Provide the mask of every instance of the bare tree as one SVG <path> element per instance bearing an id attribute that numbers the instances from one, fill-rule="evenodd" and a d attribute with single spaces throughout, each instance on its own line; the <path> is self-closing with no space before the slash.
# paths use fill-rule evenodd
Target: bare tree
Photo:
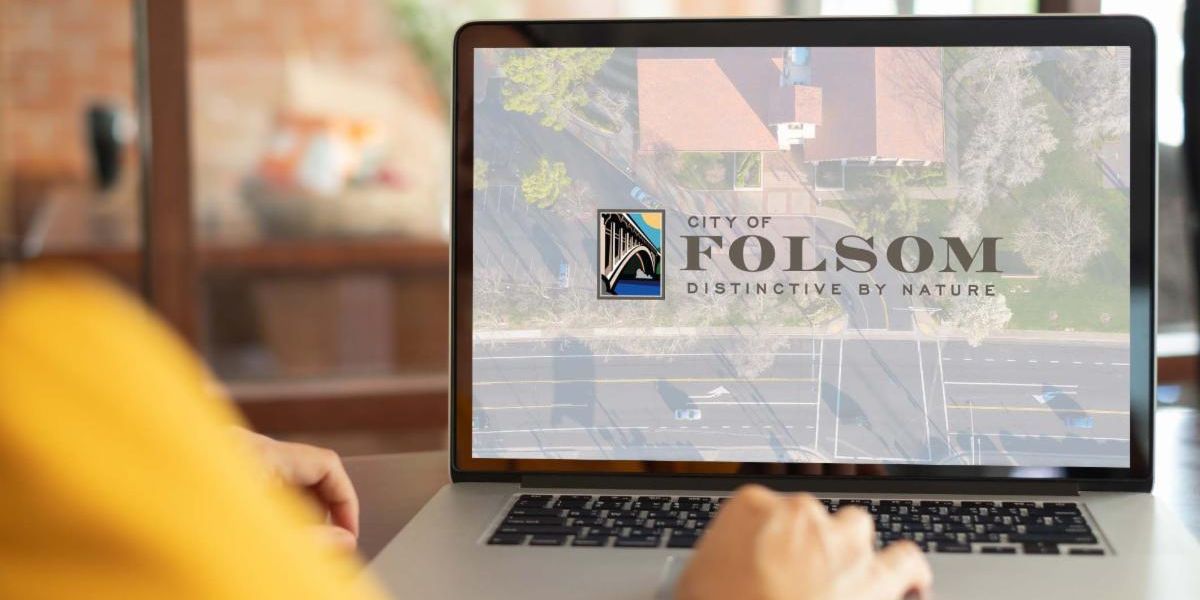
<path id="1" fill-rule="evenodd" d="M 1040 275 L 1049 279 L 1066 283 L 1075 283 L 1082 279 L 1084 269 L 1090 260 L 1103 251 L 1109 236 L 1101 215 L 1097 209 L 1082 202 L 1074 192 L 1062 191 L 1049 199 L 1039 213 L 1026 219 L 1018 229 L 1014 237 L 1014 247 L 1027 265 Z"/>
<path id="2" fill-rule="evenodd" d="M 1057 147 L 1057 140 L 1049 123 L 1046 104 L 1035 99 L 1039 84 L 1032 70 L 1038 58 L 1032 49 L 1017 47 L 989 47 L 971 50 L 971 56 L 956 73 L 964 110 L 968 111 L 977 123 L 969 136 L 961 164 L 960 193 L 952 225 L 960 231 L 954 233 L 978 233 L 978 226 L 973 224 L 992 197 L 1037 179 L 1044 171 L 1044 156 Z"/>
<path id="3" fill-rule="evenodd" d="M 1076 146 L 1082 149 L 1094 148 L 1101 142 L 1119 137 L 1128 133 L 1130 120 L 1129 63 L 1121 60 L 1120 52 L 1127 51 L 1104 48 L 1073 48 L 1067 50 L 1060 65 L 1070 90 L 1065 106 L 1071 114 L 1074 125 L 1073 132 Z"/>
<path id="4" fill-rule="evenodd" d="M 949 296 L 945 302 L 942 314 L 942 323 L 961 332 L 970 346 L 977 347 L 992 333 L 1003 329 L 1011 319 L 1012 313 L 1008 307 L 1005 296 L 1001 294 L 990 296 Z M 984 285 L 977 281 L 969 281 L 968 284 Z"/>

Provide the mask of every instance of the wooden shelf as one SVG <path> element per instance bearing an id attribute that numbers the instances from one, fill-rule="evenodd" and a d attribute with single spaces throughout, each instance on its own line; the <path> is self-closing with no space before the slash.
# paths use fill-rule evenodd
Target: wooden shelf
<path id="1" fill-rule="evenodd" d="M 236 245 L 203 245 L 198 252 L 198 268 L 202 276 L 210 274 L 232 274 L 250 272 L 294 272 L 364 271 L 401 271 L 446 272 L 448 268 L 448 244 L 441 240 L 389 238 L 385 239 L 368 239 L 293 241 L 275 241 Z M 87 265 L 111 273 L 124 280 L 135 281 L 139 278 L 140 252 L 134 248 L 90 248 L 86 249 L 47 249 L 33 261 L 68 261 Z"/>
<path id="2" fill-rule="evenodd" d="M 314 431 L 346 429 L 444 429 L 448 422 L 448 375 L 436 375 L 345 377 L 298 380 L 228 382 L 228 390 L 247 419 L 256 430 L 267 432 L 278 431 Z"/>

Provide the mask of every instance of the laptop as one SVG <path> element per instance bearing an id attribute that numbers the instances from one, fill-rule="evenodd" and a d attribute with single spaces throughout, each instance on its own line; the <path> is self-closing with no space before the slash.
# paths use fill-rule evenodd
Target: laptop
<path id="1" fill-rule="evenodd" d="M 375 559 L 371 568 L 399 598 L 669 598 L 672 584 L 725 497 L 747 481 L 817 495 L 831 511 L 859 504 L 875 515 L 878 544 L 910 538 L 929 554 L 939 598 L 1183 598 L 1200 589 L 1198 545 L 1152 494 L 1153 455 L 1156 168 L 1154 95 L 1155 41 L 1151 25 L 1136 17 L 1057 17 L 485 22 L 465 24 L 455 36 L 454 165 L 450 419 L 452 483 L 443 488 Z"/>

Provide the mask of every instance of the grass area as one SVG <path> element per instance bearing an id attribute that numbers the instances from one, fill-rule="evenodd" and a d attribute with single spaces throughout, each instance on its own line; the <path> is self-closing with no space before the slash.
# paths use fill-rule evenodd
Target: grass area
<path id="1" fill-rule="evenodd" d="M 1129 330 L 1129 297 L 1125 289 L 1089 277 L 1077 285 L 1063 285 L 1043 280 L 999 280 L 997 289 L 1006 296 L 1007 304 L 1013 314 L 1008 329 L 1035 330 L 1065 330 L 1103 332 L 1125 332 Z"/>
<path id="2" fill-rule="evenodd" d="M 713 152 L 684 152 L 671 156 L 671 168 L 678 182 L 689 189 L 698 190 L 732 190 L 736 182 L 732 166 L 734 155 L 729 153 Z"/>

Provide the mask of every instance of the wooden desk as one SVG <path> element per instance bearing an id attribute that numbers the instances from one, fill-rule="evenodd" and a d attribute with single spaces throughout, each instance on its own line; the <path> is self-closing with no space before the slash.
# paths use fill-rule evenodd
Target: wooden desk
<path id="1" fill-rule="evenodd" d="M 344 462 L 359 494 L 362 508 L 361 554 L 368 560 L 374 557 L 436 491 L 448 481 L 448 460 L 446 451 L 427 452 L 351 457 Z M 1165 408 L 1159 410 L 1156 425 L 1158 476 L 1154 493 L 1163 498 L 1184 521 L 1193 534 L 1200 538 L 1200 411 L 1188 408 Z"/>

